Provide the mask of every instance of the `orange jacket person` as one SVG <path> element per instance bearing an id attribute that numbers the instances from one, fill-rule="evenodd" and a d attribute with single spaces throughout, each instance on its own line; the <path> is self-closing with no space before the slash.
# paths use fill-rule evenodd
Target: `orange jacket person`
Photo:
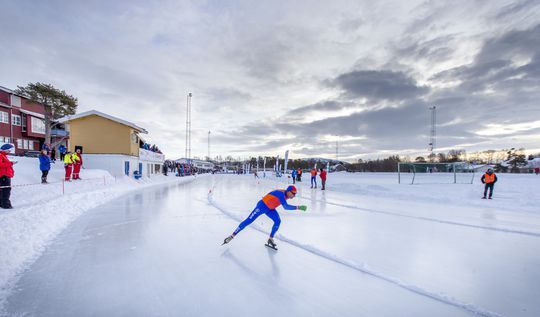
<path id="1" fill-rule="evenodd" d="M 311 188 L 317 188 L 317 182 L 316 178 L 317 174 L 317 170 L 314 168 L 313 167 L 310 171 L 311 177 Z"/>
<path id="2" fill-rule="evenodd" d="M 276 208 L 281 205 L 288 210 L 299 210 L 306 211 L 307 207 L 302 205 L 298 206 L 289 205 L 286 201 L 288 199 L 294 198 L 297 192 L 296 187 L 292 185 L 289 185 L 286 190 L 274 190 L 263 197 L 257 204 L 254 210 L 250 214 L 237 228 L 232 234 L 224 240 L 223 244 L 227 244 L 241 231 L 247 226 L 249 225 L 262 214 L 266 214 L 274 223 L 268 241 L 266 245 L 276 250 L 277 250 L 273 237 L 279 228 L 281 220 L 277 211 Z"/>
<path id="3" fill-rule="evenodd" d="M 492 199 L 493 189 L 494 189 L 494 185 L 497 181 L 497 177 L 493 172 L 493 171 L 490 167 L 485 174 L 481 177 L 481 181 L 485 184 L 484 194 L 482 198 L 482 199 L 486 199 L 486 195 L 489 188 L 489 199 Z"/>

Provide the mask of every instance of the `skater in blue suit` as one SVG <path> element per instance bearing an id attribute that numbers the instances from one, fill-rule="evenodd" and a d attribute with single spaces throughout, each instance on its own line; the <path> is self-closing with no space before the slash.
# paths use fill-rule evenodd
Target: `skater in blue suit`
<path id="1" fill-rule="evenodd" d="M 276 249 L 276 245 L 273 239 L 275 234 L 279 228 L 281 220 L 276 209 L 278 206 L 282 205 L 284 209 L 291 210 L 297 210 L 306 211 L 307 207 L 303 205 L 297 206 L 290 205 L 285 201 L 288 199 L 294 198 L 297 192 L 296 187 L 292 185 L 285 190 L 274 190 L 263 197 L 257 204 L 255 208 L 246 219 L 242 222 L 240 224 L 232 234 L 224 240 L 223 244 L 227 244 L 241 231 L 247 226 L 249 225 L 262 214 L 266 214 L 274 223 L 267 244 L 269 247 Z"/>

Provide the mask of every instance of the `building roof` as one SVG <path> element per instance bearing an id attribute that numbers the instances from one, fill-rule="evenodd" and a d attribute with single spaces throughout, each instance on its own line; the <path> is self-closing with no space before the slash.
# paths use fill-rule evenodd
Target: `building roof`
<path id="1" fill-rule="evenodd" d="M 90 110 L 92 111 L 88 111 L 73 115 L 64 117 L 59 120 L 59 122 L 63 123 L 90 116 L 93 115 L 99 116 L 116 122 L 130 127 L 136 130 L 141 133 L 147 134 L 148 133 L 144 128 L 140 127 L 135 124 L 130 122 L 101 112 L 96 110 Z"/>
<path id="2" fill-rule="evenodd" d="M 8 93 L 14 95 L 18 96 L 22 98 L 28 99 L 28 98 L 22 95 L 18 94 L 13 90 L 2 86 L 0 86 L 0 90 Z"/>
<path id="3" fill-rule="evenodd" d="M 0 90 L 5 91 L 3 92 L 7 92 L 13 94 L 14 94 L 14 91 L 11 90 L 2 86 L 0 86 Z"/>

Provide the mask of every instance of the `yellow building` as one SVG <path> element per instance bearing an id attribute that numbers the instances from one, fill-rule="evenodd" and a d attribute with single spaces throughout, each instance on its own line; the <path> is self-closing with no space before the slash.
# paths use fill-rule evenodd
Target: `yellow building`
<path id="1" fill-rule="evenodd" d="M 113 176 L 132 175 L 136 171 L 142 175 L 149 176 L 160 172 L 164 161 L 164 155 L 145 150 L 140 147 L 141 141 L 139 135 L 148 133 L 145 129 L 130 122 L 95 110 L 92 110 L 64 118 L 61 122 L 65 122 L 70 135 L 68 148 L 73 153 L 77 147 L 82 148 L 84 164 L 87 168 L 103 169 L 108 170 Z"/>

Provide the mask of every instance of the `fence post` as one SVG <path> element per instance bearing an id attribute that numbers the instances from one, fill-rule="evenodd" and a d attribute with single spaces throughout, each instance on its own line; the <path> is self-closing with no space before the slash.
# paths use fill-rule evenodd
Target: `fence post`
<path id="1" fill-rule="evenodd" d="M 65 191 L 65 184 L 64 186 L 65 182 L 65 179 L 62 179 L 62 195 L 64 195 Z"/>
<path id="2" fill-rule="evenodd" d="M 400 184 L 400 164 L 402 163 L 398 163 L 398 184 Z"/>

